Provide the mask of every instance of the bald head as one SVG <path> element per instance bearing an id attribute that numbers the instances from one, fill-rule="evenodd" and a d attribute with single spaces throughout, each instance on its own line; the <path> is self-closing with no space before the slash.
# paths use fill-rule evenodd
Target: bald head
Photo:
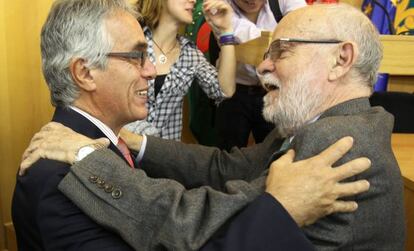
<path id="1" fill-rule="evenodd" d="M 321 40 L 326 39 L 334 39 L 342 41 L 347 41 L 355 43 L 357 52 L 357 58 L 352 68 L 364 84 L 371 86 L 375 83 L 377 73 L 382 57 L 382 47 L 379 39 L 379 35 L 372 23 L 360 10 L 346 4 L 316 4 L 295 10 L 284 17 L 274 32 L 274 39 L 283 37 Z"/>

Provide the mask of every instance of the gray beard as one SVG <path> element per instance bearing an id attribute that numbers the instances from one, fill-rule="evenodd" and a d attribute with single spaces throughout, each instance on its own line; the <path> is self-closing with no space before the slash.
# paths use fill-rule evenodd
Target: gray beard
<path id="1" fill-rule="evenodd" d="M 264 97 L 264 102 L 263 115 L 266 120 L 274 124 L 281 137 L 289 137 L 295 134 L 295 132 L 308 122 L 311 119 L 317 115 L 317 111 L 321 104 L 323 99 L 322 92 L 319 88 L 312 88 L 312 77 L 311 72 L 308 70 L 302 74 L 298 74 L 294 79 L 288 81 L 285 86 L 280 88 L 277 100 L 273 100 L 269 94 Z"/>

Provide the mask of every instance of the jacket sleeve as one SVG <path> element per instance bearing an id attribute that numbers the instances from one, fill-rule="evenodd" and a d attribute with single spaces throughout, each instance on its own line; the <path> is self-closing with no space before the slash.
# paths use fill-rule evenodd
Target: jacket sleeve
<path id="1" fill-rule="evenodd" d="M 38 196 L 38 204 L 31 209 L 36 212 L 36 219 L 42 238 L 45 250 L 100 250 L 129 251 L 134 250 L 118 236 L 113 232 L 105 229 L 92 220 L 57 189 L 59 183 L 67 171 L 68 167 L 57 161 L 41 160 L 38 164 L 32 167 L 32 172 L 24 178 L 32 180 L 31 184 L 38 184 L 30 186 L 28 183 L 26 192 L 30 194 L 29 188 L 33 190 L 39 188 L 42 192 L 31 194 L 31 196 Z"/>
<path id="2" fill-rule="evenodd" d="M 224 151 L 214 147 L 208 147 L 200 145 L 193 145 L 151 137 L 147 137 L 147 144 L 141 164 L 148 176 L 158 178 L 168 178 L 173 179 L 181 183 L 187 188 L 192 188 L 207 185 L 218 190 L 223 190 L 227 181 L 238 179 L 250 181 L 260 176 L 263 171 L 268 168 L 268 162 L 272 154 L 279 149 L 282 141 L 278 137 L 274 129 L 265 139 L 262 143 L 246 148 L 238 148 L 234 147 L 230 152 Z"/>
<path id="3" fill-rule="evenodd" d="M 257 198 L 245 209 L 231 220 L 227 226 L 225 226 L 216 233 L 206 245 L 201 248 L 200 251 L 248 251 L 252 250 L 259 251 L 277 250 L 284 251 L 294 251 L 298 250 L 305 251 L 314 250 L 312 245 L 302 232 L 295 222 L 281 204 L 268 193 L 264 193 Z"/>
<path id="4" fill-rule="evenodd" d="M 235 214 L 261 193 L 263 182 L 254 182 L 250 184 L 244 181 L 229 181 L 225 185 L 222 193 L 206 186 L 195 189 L 187 190 L 180 184 L 174 180 L 149 178 L 143 170 L 131 170 L 122 159 L 108 149 L 104 149 L 95 152 L 73 166 L 68 174 L 59 185 L 59 189 L 89 216 L 98 223 L 119 233 L 124 240 L 138 250 L 157 250 L 163 248 L 170 250 L 198 250 L 226 220 Z"/>

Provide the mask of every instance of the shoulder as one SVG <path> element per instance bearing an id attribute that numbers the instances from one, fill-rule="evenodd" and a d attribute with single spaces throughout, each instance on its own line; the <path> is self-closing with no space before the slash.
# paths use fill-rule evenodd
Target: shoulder
<path id="1" fill-rule="evenodd" d="M 33 191 L 41 190 L 47 187 L 54 187 L 56 188 L 58 184 L 70 170 L 70 166 L 65 163 L 57 161 L 44 159 L 40 159 L 30 167 L 25 175 L 17 177 L 17 184 L 27 189 L 33 189 Z"/>
<path id="2" fill-rule="evenodd" d="M 193 54 L 199 56 L 203 56 L 202 52 L 198 49 L 195 43 L 185 36 L 179 35 L 177 38 L 181 47 L 181 49 L 184 53 L 185 54 Z"/>
<path id="3" fill-rule="evenodd" d="M 295 150 L 302 154 L 301 158 L 307 158 L 317 154 L 341 138 L 347 136 L 352 136 L 354 139 L 354 146 L 352 151 L 363 150 L 369 150 L 368 146 L 372 146 L 384 142 L 388 142 L 393 126 L 393 116 L 380 107 L 371 107 L 370 109 L 352 114 L 339 114 L 326 117 L 323 117 L 315 122 L 305 126 L 299 130 L 295 136 L 294 140 Z"/>

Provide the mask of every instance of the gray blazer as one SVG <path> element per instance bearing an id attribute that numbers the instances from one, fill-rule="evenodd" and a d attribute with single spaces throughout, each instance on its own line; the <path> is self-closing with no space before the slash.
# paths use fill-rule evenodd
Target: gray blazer
<path id="1" fill-rule="evenodd" d="M 234 149 L 229 153 L 213 148 L 177 143 L 149 137 L 142 165 L 147 175 L 157 179 L 149 179 L 141 169 L 134 172 L 119 168 L 126 165 L 106 150 L 91 154 L 87 159 L 76 164 L 60 185 L 60 189 L 87 214 L 100 223 L 119 232 L 124 239 L 134 247 L 156 247 L 160 242 L 174 250 L 198 249 L 226 219 L 246 205 L 255 196 L 263 191 L 266 170 L 269 162 L 269 157 L 281 146 L 275 130 L 262 143 L 248 148 Z M 357 212 L 350 214 L 335 214 L 324 218 L 303 230 L 319 250 L 403 250 L 405 236 L 402 185 L 399 169 L 391 149 L 390 139 L 393 122 L 392 116 L 379 107 L 370 107 L 368 99 L 362 98 L 343 103 L 329 109 L 315 122 L 302 128 L 295 136 L 291 146 L 296 152 L 296 160 L 305 159 L 318 153 L 340 138 L 349 135 L 354 137 L 354 146 L 350 152 L 335 164 L 338 165 L 355 158 L 364 156 L 370 158 L 373 164 L 370 170 L 352 179 L 367 178 L 371 184 L 369 192 L 356 197 L 360 207 Z M 126 195 L 116 201 L 88 181 L 90 174 L 96 174 L 122 188 Z M 181 183 L 163 179 L 163 177 L 174 179 Z M 215 191 L 207 187 L 195 188 L 210 185 Z"/>

